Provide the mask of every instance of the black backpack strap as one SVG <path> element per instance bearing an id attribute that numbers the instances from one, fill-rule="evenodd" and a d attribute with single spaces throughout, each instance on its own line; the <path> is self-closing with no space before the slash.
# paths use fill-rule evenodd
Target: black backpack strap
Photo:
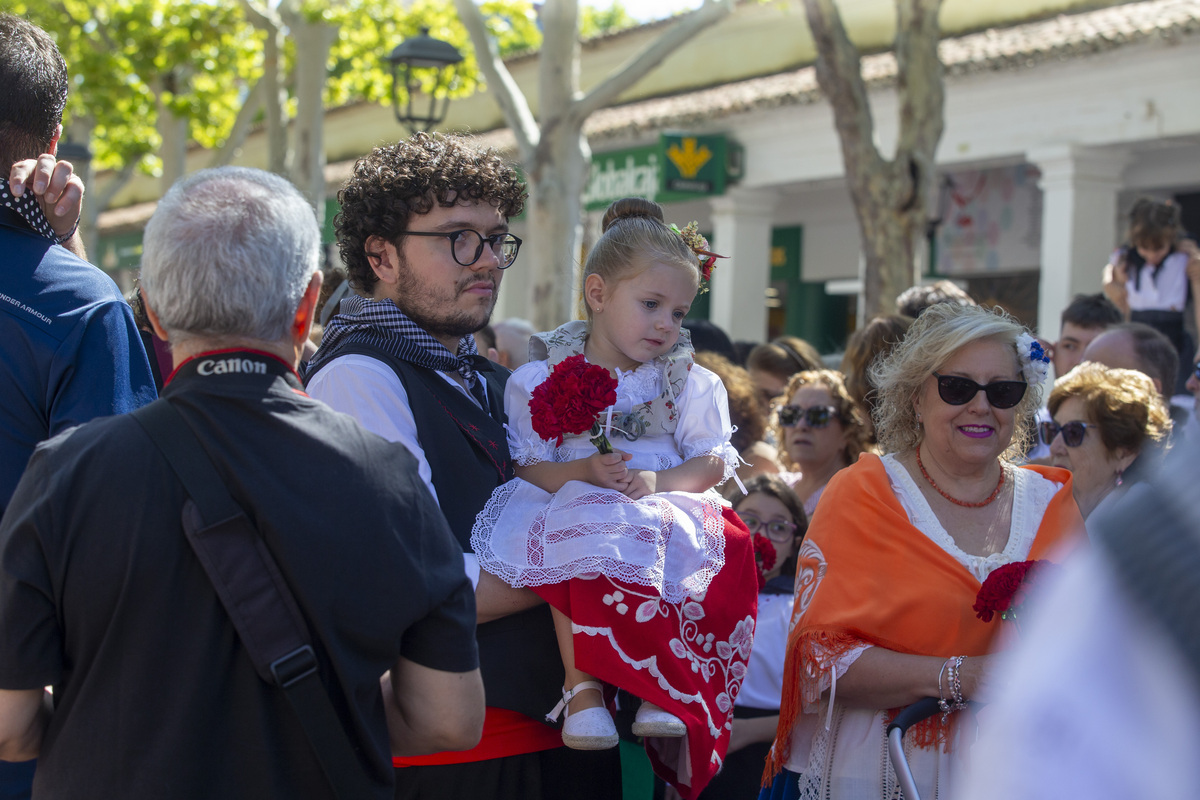
<path id="1" fill-rule="evenodd" d="M 261 678 L 281 689 L 300 722 L 335 795 L 342 800 L 354 800 L 376 794 L 379 788 L 370 781 L 319 677 L 318 664 L 303 617 L 271 553 L 241 507 L 233 499 L 191 428 L 180 413 L 168 401 L 161 399 L 131 413 L 166 458 L 190 497 L 183 510 L 183 527 L 189 541 L 204 568 Z"/>

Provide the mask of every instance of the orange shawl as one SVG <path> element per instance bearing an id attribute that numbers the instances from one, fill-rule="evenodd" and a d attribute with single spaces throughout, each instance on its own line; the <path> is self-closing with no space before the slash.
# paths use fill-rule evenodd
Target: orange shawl
<path id="1" fill-rule="evenodd" d="M 799 555 L 792 627 L 788 642 L 781 712 L 775 747 L 766 767 L 768 776 L 778 772 L 787 756 L 792 728 L 803 706 L 819 699 L 819 679 L 838 657 L 863 642 L 903 653 L 948 657 L 986 654 L 999 625 L 978 620 L 972 607 L 981 584 L 961 564 L 911 524 L 893 490 L 881 458 L 866 453 L 856 464 L 837 473 L 826 487 Z M 1084 523 L 1072 496 L 1070 472 L 1054 467 L 1027 467 L 1062 486 L 1047 508 L 1027 558 L 1044 558 L 1061 543 L 1079 539 Z M 914 730 L 922 745 L 934 743 Z"/>

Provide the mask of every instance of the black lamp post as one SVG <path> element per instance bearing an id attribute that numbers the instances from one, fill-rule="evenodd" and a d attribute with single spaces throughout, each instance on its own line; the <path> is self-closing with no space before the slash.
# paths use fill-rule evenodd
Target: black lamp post
<path id="1" fill-rule="evenodd" d="M 391 64 L 392 78 L 392 102 L 397 120 L 413 133 L 429 130 L 444 120 L 449 104 L 448 88 L 453 76 L 453 66 L 464 60 L 462 54 L 451 44 L 428 36 L 430 29 L 422 27 L 420 35 L 404 40 L 385 58 Z M 421 89 L 420 74 L 416 71 L 426 69 L 437 70 L 434 84 L 429 93 L 429 112 L 423 116 L 413 110 L 414 97 Z M 399 85 L 405 86 L 407 97 L 403 112 L 399 100 Z"/>

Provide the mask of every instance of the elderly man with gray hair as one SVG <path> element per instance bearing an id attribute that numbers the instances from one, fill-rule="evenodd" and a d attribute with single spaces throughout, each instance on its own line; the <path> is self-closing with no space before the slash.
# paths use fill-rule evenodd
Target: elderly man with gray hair
<path id="1" fill-rule="evenodd" d="M 160 400 L 133 414 L 101 419 L 62 433 L 38 447 L 0 525 L 0 760 L 40 757 L 33 795 L 60 798 L 391 798 L 392 757 L 475 746 L 483 723 L 483 695 L 474 636 L 474 596 L 447 525 L 419 478 L 413 455 L 305 395 L 294 369 L 308 334 L 321 282 L 318 266 L 319 233 L 312 208 L 288 182 L 257 169 L 225 168 L 197 173 L 170 189 L 146 228 L 142 280 L 148 314 L 157 333 L 171 342 L 176 366 Z M 278 638 L 287 654 L 262 667 L 259 651 Z M 239 607 L 228 599 L 247 596 L 255 601 Z M 281 626 L 270 609 L 284 609 Z"/>

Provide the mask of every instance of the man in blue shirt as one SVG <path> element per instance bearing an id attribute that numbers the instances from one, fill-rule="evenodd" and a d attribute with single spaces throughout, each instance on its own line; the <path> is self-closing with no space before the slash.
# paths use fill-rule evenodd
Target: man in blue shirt
<path id="1" fill-rule="evenodd" d="M 4 510 L 36 444 L 61 431 L 97 417 L 133 410 L 156 397 L 152 376 L 131 312 L 111 278 L 60 244 L 75 244 L 74 220 L 62 221 L 44 193 L 38 202 L 32 187 L 24 187 L 19 198 L 5 176 L 0 183 L 0 514 Z M 0 85 L 7 87 L 0 99 L 0 175 L 8 176 L 10 165 L 56 151 L 68 86 L 66 66 L 48 34 L 12 15 L 0 15 Z"/>
<path id="2" fill-rule="evenodd" d="M 4 511 L 36 445 L 63 430 L 97 417 L 131 411 L 156 397 L 151 371 L 129 308 L 111 279 L 81 258 L 82 250 L 76 229 L 77 205 L 46 184 L 46 170 L 34 174 L 33 186 L 7 180 L 12 166 L 56 151 L 68 86 L 67 68 L 52 39 L 44 31 L 15 16 L 0 13 L 0 156 L 0 228 L 0 515 Z M 0 762 L 0 799 L 28 797 L 33 765 Z"/>

